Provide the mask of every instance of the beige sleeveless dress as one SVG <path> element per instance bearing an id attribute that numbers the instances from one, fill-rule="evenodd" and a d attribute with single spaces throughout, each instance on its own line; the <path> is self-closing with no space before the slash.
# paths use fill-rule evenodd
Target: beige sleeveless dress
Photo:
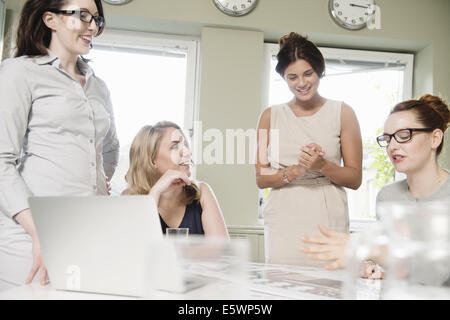
<path id="1" fill-rule="evenodd" d="M 349 223 L 346 191 L 343 187 L 333 184 L 328 178 L 317 172 L 310 171 L 305 176 L 298 178 L 290 183 L 279 188 L 272 189 L 268 197 L 264 210 L 265 242 L 266 263 L 312 266 L 323 266 L 324 262 L 315 262 L 308 259 L 304 253 L 300 252 L 299 247 L 303 245 L 299 237 L 307 235 L 322 235 L 317 227 L 319 223 L 335 231 L 348 232 Z M 321 146 L 326 153 L 324 158 L 336 164 L 341 166 L 341 146 L 340 142 L 341 122 L 341 101 L 327 100 L 325 104 L 312 116 L 297 117 L 287 104 L 276 105 L 271 107 L 271 119 L 270 123 L 271 135 L 268 150 L 268 158 L 272 168 L 278 169 L 291 165 L 297 164 L 303 146 L 313 142 Z"/>

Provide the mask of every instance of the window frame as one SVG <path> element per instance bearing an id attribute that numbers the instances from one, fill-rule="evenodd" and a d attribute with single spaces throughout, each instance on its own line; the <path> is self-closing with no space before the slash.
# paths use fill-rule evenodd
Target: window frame
<path id="1" fill-rule="evenodd" d="M 184 36 L 137 31 L 133 31 L 114 29 L 105 29 L 101 36 L 95 39 L 93 43 L 94 48 L 97 46 L 102 47 L 133 50 L 151 51 L 156 49 L 183 50 L 187 51 L 186 72 L 185 105 L 184 124 L 179 124 L 189 136 L 191 145 L 191 150 L 195 150 L 194 124 L 199 118 L 199 111 L 200 57 L 200 39 L 197 37 Z M 196 178 L 196 167 L 192 168 L 192 177 Z"/>
<path id="2" fill-rule="evenodd" d="M 123 49 L 154 50 L 155 48 L 168 49 L 181 49 L 187 51 L 186 89 L 185 96 L 185 113 L 184 122 L 182 125 L 183 129 L 192 137 L 194 125 L 194 121 L 198 120 L 198 115 L 199 53 L 200 49 L 199 42 L 199 38 L 194 37 L 180 36 L 165 34 L 161 34 L 137 31 L 129 31 L 113 29 L 106 29 L 102 35 L 94 41 L 94 48 L 96 46 Z"/>
<path id="3" fill-rule="evenodd" d="M 408 53 L 387 52 L 372 50 L 362 50 L 341 48 L 323 47 L 318 47 L 325 59 L 349 60 L 365 62 L 379 62 L 397 64 L 397 63 L 405 66 L 403 86 L 403 100 L 412 99 L 413 78 L 414 54 Z M 271 59 L 276 56 L 279 50 L 279 45 L 274 43 L 264 43 L 264 58 L 262 107 L 261 112 L 265 110 L 269 105 L 270 73 Z M 350 232 L 356 232 L 362 230 L 368 225 L 375 222 L 359 219 L 351 219 L 350 224 Z M 395 181 L 405 179 L 405 175 L 395 172 Z M 262 217 L 261 210 L 261 206 L 258 206 L 259 210 L 258 217 Z M 262 194 L 262 190 L 260 190 L 260 198 Z"/>
<path id="4" fill-rule="evenodd" d="M 405 68 L 403 90 L 403 100 L 412 99 L 413 79 L 414 54 L 378 51 L 372 50 L 362 50 L 338 48 L 326 47 L 318 47 L 325 59 L 349 60 L 365 62 L 372 62 L 395 63 L 404 64 Z M 263 99 L 262 112 L 268 103 L 269 95 L 269 88 L 270 84 L 268 74 L 269 76 L 271 58 L 277 55 L 279 48 L 279 44 L 269 43 L 264 43 L 264 59 L 265 63 L 264 74 L 264 86 L 263 95 L 264 95 Z"/>

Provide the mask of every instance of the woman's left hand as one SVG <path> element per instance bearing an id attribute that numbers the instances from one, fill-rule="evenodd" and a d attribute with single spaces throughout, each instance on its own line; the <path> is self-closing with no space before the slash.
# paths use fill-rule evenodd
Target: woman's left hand
<path id="1" fill-rule="evenodd" d="M 314 143 L 312 143 L 305 146 L 301 149 L 301 154 L 299 158 L 299 164 L 308 170 L 316 171 L 320 171 L 325 165 L 325 159 L 322 157 L 326 154 L 322 150 L 321 146 Z"/>

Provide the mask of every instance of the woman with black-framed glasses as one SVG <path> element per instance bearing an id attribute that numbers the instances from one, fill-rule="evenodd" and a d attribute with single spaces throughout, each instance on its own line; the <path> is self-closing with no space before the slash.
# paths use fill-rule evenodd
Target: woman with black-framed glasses
<path id="1" fill-rule="evenodd" d="M 98 78 L 82 56 L 89 52 L 93 38 L 101 34 L 105 24 L 101 0 L 27 0 L 23 7 L 17 32 L 15 57 L 4 61 L 0 66 L 0 175 L 0 291 L 35 279 L 45 284 L 47 274 L 28 201 L 28 196 L 84 196 L 108 194 L 108 179 L 111 179 L 118 162 L 119 146 L 115 128 L 113 111 L 109 91 L 103 81 Z"/>
<path id="2" fill-rule="evenodd" d="M 402 102 L 396 105 L 385 122 L 383 134 L 376 138 L 381 147 L 385 147 L 389 157 L 396 171 L 406 174 L 406 178 L 383 187 L 378 194 L 376 202 L 377 206 L 383 202 L 398 201 L 415 203 L 425 201 L 433 201 L 450 200 L 450 187 L 449 170 L 441 167 L 438 162 L 438 157 L 442 151 L 444 144 L 444 134 L 450 124 L 450 112 L 447 104 L 439 97 L 427 94 L 416 100 L 410 100 Z M 302 241 L 313 246 L 300 248 L 302 252 L 307 253 L 311 260 L 323 260 L 331 262 L 325 267 L 332 270 L 345 267 L 347 262 L 345 253 L 348 242 L 349 235 L 344 233 L 336 232 L 321 226 L 319 228 L 323 235 L 322 237 L 304 237 Z M 369 278 L 380 277 L 382 273 L 376 271 L 377 265 L 372 262 L 368 262 L 362 271 L 362 275 Z"/>
<path id="3" fill-rule="evenodd" d="M 448 107 L 443 100 L 438 97 L 430 95 L 425 95 L 418 100 L 409 100 L 396 105 L 385 123 L 383 134 L 376 138 L 378 143 L 382 147 L 386 147 L 386 151 L 397 172 L 406 174 L 407 179 L 395 183 L 382 189 L 379 193 L 377 199 L 378 201 L 401 200 L 420 200 L 446 196 L 450 197 L 450 182 L 448 178 L 448 171 L 440 167 L 437 159 L 444 145 L 444 133 L 448 127 L 450 115 Z"/>

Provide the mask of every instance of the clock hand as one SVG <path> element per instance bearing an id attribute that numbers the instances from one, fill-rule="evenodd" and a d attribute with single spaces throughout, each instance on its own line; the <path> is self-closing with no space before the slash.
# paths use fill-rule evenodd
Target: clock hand
<path id="1" fill-rule="evenodd" d="M 352 4 L 348 4 L 353 7 L 358 7 L 367 9 L 370 7 L 366 6 L 363 6 L 351 3 Z"/>

